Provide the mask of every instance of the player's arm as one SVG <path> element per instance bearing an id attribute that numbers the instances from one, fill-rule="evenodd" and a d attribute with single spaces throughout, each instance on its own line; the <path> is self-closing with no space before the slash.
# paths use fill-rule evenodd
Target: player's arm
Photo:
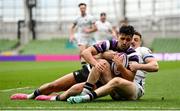
<path id="1" fill-rule="evenodd" d="M 158 63 L 156 59 L 152 54 L 151 50 L 145 47 L 140 47 L 140 52 L 142 55 L 142 59 L 143 57 L 144 64 L 140 64 L 133 62 L 129 64 L 131 70 L 143 70 L 149 72 L 157 72 L 159 68 L 159 67 Z"/>
<path id="2" fill-rule="evenodd" d="M 149 72 L 157 72 L 159 70 L 159 66 L 157 60 L 153 57 L 149 57 L 145 59 L 145 64 L 140 64 L 136 62 L 131 62 L 129 65 L 131 70 L 143 70 Z"/>
<path id="3" fill-rule="evenodd" d="M 96 51 L 95 47 L 91 46 L 92 47 L 89 47 L 82 52 L 81 55 L 85 60 L 85 61 L 94 66 L 98 63 L 94 57 L 93 56 L 98 54 L 97 49 Z"/>
<path id="4" fill-rule="evenodd" d="M 107 60 L 112 60 L 114 56 L 117 52 L 116 52 L 112 50 L 107 50 L 109 51 L 105 51 L 105 52 L 101 54 L 101 58 L 103 58 Z"/>
<path id="5" fill-rule="evenodd" d="M 84 32 L 89 33 L 97 31 L 97 28 L 94 22 L 91 27 L 91 28 L 84 29 Z"/>
<path id="6" fill-rule="evenodd" d="M 74 39 L 74 35 L 76 24 L 75 23 L 71 26 L 70 31 L 70 41 L 73 41 Z"/>
<path id="7" fill-rule="evenodd" d="M 116 64 L 117 66 L 117 70 L 121 72 L 121 77 L 127 80 L 131 81 L 135 80 L 134 79 L 136 71 L 132 71 L 126 68 L 122 65 L 123 57 L 124 56 L 118 56 L 117 54 L 113 56 L 115 57 L 112 59 Z"/>

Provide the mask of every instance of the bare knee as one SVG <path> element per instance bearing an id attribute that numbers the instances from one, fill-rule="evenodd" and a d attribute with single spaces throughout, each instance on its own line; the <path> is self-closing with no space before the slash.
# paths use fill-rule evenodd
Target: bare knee
<path id="1" fill-rule="evenodd" d="M 109 72 L 110 68 L 110 65 L 107 60 L 101 59 L 98 60 L 99 63 L 104 65 L 106 67 L 103 71 L 102 74 L 106 74 L 104 73 Z M 96 68 L 96 70 L 97 70 L 97 69 Z"/>
<path id="2" fill-rule="evenodd" d="M 122 78 L 118 77 L 113 78 L 111 81 L 110 80 L 108 84 L 113 88 L 115 88 L 119 87 L 122 83 Z"/>

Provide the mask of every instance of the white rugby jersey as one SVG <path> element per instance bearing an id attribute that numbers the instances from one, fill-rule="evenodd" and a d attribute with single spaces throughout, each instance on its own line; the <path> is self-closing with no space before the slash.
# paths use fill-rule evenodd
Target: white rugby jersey
<path id="1" fill-rule="evenodd" d="M 101 41 L 111 39 L 112 37 L 111 32 L 110 34 L 110 29 L 112 32 L 112 24 L 111 26 L 110 22 L 107 21 L 103 22 L 99 20 L 98 21 L 97 20 L 95 24 L 97 28 L 97 30 L 95 35 L 95 39 L 98 41 Z"/>
<path id="2" fill-rule="evenodd" d="M 152 54 L 151 50 L 149 48 L 143 47 L 139 47 L 135 49 L 139 57 L 139 63 L 144 64 L 145 64 L 145 59 L 149 57 L 154 57 Z M 134 81 L 138 82 L 144 89 L 146 75 L 146 71 L 141 70 L 137 70 Z"/>
<path id="3" fill-rule="evenodd" d="M 77 26 L 77 33 L 80 35 L 84 37 L 88 37 L 92 35 L 89 33 L 85 33 L 83 30 L 86 28 L 91 28 L 93 23 L 94 24 L 95 24 L 95 20 L 96 21 L 94 17 L 90 15 L 87 14 L 84 16 L 79 15 L 74 21 L 73 23 Z"/>

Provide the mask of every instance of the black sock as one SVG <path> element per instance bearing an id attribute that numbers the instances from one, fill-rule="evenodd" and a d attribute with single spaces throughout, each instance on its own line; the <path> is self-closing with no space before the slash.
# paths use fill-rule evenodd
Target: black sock
<path id="1" fill-rule="evenodd" d="M 56 101 L 62 101 L 60 99 L 60 95 L 57 95 L 56 97 Z"/>
<path id="2" fill-rule="evenodd" d="M 82 63 L 81 61 L 81 65 L 83 65 L 87 64 L 84 60 Z"/>
<path id="3" fill-rule="evenodd" d="M 96 91 L 95 93 L 94 91 L 88 94 L 90 96 L 90 100 L 96 99 L 97 97 Z"/>
<path id="4" fill-rule="evenodd" d="M 41 95 L 41 94 L 39 90 L 40 89 L 36 89 L 34 92 L 34 98 L 40 95 Z"/>
<path id="5" fill-rule="evenodd" d="M 84 88 L 89 89 L 87 90 L 92 91 L 93 89 L 93 87 L 94 85 L 90 83 L 86 82 L 84 86 Z"/>

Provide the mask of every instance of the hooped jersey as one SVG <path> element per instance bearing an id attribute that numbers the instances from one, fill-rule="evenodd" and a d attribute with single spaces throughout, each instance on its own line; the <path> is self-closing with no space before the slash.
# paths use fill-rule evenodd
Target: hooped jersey
<path id="1" fill-rule="evenodd" d="M 139 57 L 139 63 L 144 64 L 145 64 L 145 60 L 150 57 L 154 57 L 152 54 L 151 50 L 149 48 L 143 47 L 139 47 L 135 49 Z M 138 82 L 144 89 L 146 75 L 146 71 L 141 70 L 137 70 L 134 81 Z"/>

